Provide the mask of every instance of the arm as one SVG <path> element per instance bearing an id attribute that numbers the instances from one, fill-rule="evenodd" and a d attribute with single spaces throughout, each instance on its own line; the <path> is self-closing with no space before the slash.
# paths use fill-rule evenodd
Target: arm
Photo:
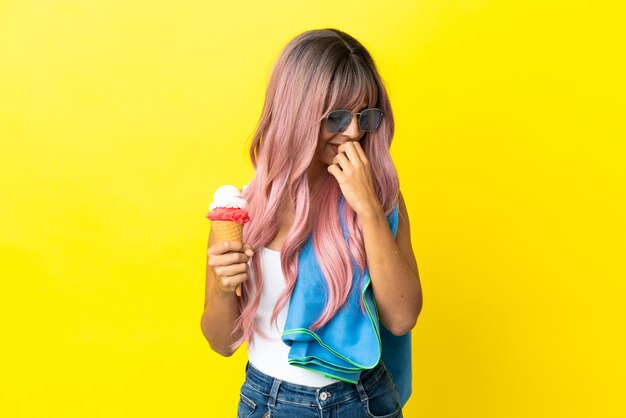
<path id="1" fill-rule="evenodd" d="M 336 178 L 348 203 L 356 213 L 362 228 L 368 267 L 372 282 L 372 287 L 379 310 L 380 319 L 387 329 L 396 335 L 403 335 L 414 327 L 422 307 L 422 292 L 417 265 L 411 245 L 409 223 L 407 210 L 401 194 L 399 204 L 399 224 L 396 239 L 393 238 L 381 205 L 376 195 L 369 161 L 358 142 L 349 142 L 341 145 L 333 164 L 328 167 L 328 171 Z"/>
<path id="2" fill-rule="evenodd" d="M 213 350 L 224 356 L 232 355 L 236 349 L 231 346 L 241 337 L 240 332 L 234 334 L 235 324 L 240 312 L 235 289 L 239 283 L 247 280 L 247 262 L 253 253 L 249 246 L 241 243 L 230 241 L 216 241 L 212 231 L 209 236 L 207 255 L 205 294 L 204 309 L 201 320 L 201 328 L 205 337 Z"/>
<path id="3" fill-rule="evenodd" d="M 374 296 L 378 306 L 380 319 L 387 329 L 396 335 L 402 335 L 410 331 L 414 326 L 421 311 L 422 305 L 422 290 L 416 260 L 411 246 L 409 220 L 406 207 L 400 194 L 399 209 L 399 222 L 397 234 L 394 240 L 382 209 L 378 210 L 374 209 L 358 215 L 362 227 L 369 272 L 371 277 Z"/>

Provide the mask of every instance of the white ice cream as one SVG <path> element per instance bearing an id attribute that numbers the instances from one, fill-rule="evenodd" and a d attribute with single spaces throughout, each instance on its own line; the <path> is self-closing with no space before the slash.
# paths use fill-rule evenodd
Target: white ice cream
<path id="1" fill-rule="evenodd" d="M 248 209 L 248 205 L 247 201 L 241 197 L 241 191 L 234 186 L 230 185 L 226 185 L 220 187 L 215 191 L 212 204 L 210 204 L 209 209 L 213 210 L 219 207 Z"/>

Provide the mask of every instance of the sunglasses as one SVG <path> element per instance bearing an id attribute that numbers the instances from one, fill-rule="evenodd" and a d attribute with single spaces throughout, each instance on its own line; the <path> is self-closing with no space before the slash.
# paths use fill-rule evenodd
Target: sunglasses
<path id="1" fill-rule="evenodd" d="M 326 130 L 330 133 L 340 133 L 345 131 L 350 125 L 352 121 L 353 115 L 356 115 L 360 130 L 365 132 L 372 131 L 378 128 L 383 116 L 383 112 L 377 108 L 369 108 L 358 113 L 354 113 L 348 110 L 335 110 L 330 112 L 325 118 Z"/>

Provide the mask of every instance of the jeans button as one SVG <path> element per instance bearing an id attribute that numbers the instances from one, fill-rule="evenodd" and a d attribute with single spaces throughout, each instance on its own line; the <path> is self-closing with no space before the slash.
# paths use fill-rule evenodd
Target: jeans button
<path id="1" fill-rule="evenodd" d="M 322 392 L 319 397 L 320 399 L 320 400 L 324 401 L 325 400 L 329 397 L 329 393 L 325 392 Z"/>

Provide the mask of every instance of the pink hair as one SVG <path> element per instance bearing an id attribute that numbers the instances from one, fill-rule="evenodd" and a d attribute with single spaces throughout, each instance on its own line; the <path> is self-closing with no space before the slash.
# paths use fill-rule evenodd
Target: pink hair
<path id="1" fill-rule="evenodd" d="M 305 32 L 294 39 L 283 49 L 274 66 L 268 85 L 263 111 L 251 144 L 250 156 L 257 173 L 243 194 L 249 203 L 251 221 L 244 227 L 244 239 L 257 251 L 272 241 L 278 231 L 280 218 L 287 208 L 294 210 L 294 221 L 281 248 L 281 265 L 286 281 L 286 289 L 280 296 L 271 316 L 275 324 L 278 314 L 289 300 L 297 279 L 299 253 L 308 236 L 312 233 L 314 250 L 328 288 L 326 307 L 312 327 L 319 328 L 329 321 L 346 301 L 351 290 L 354 264 L 363 272 L 367 264 L 361 228 L 355 213 L 346 203 L 341 212 L 350 239 L 346 245 L 340 219 L 340 205 L 341 191 L 335 178 L 325 172 L 319 190 L 311 190 L 308 172 L 319 146 L 319 136 L 325 115 L 332 109 L 357 109 L 364 105 L 382 109 L 384 116 L 379 128 L 364 135 L 361 144 L 370 161 L 375 180 L 376 191 L 386 214 L 391 212 L 398 196 L 398 179 L 389 151 L 394 129 L 394 121 L 387 93 L 370 54 L 359 42 L 345 33 L 332 29 Z M 254 317 L 260 301 L 263 279 L 260 257 L 252 257 L 251 267 L 254 286 L 246 281 L 240 302 L 241 314 L 237 325 L 243 336 L 235 345 L 250 340 L 257 328 Z"/>

